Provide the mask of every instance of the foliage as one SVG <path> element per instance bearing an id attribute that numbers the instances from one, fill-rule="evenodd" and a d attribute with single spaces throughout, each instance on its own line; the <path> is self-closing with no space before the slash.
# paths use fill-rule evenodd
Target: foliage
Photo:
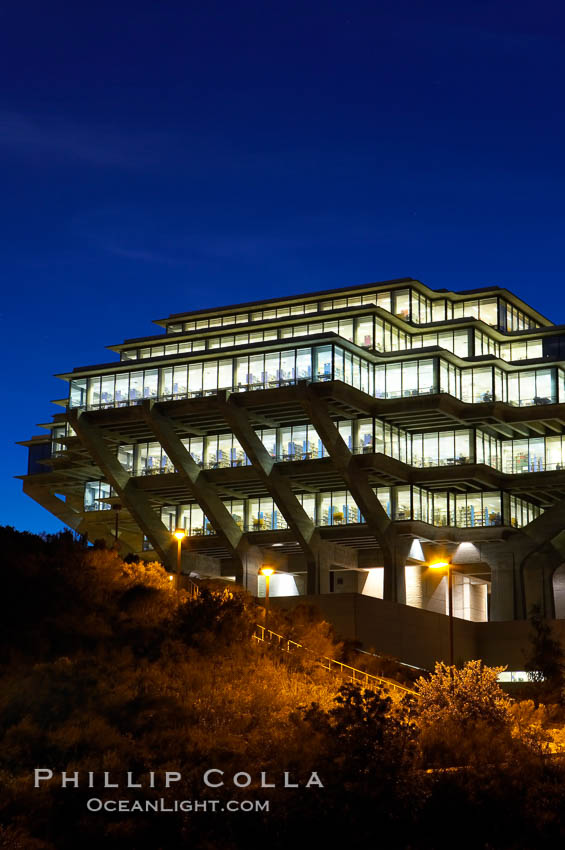
<path id="1" fill-rule="evenodd" d="M 70 535 L 41 538 L 0 528 L 4 546 L 0 623 L 4 642 L 0 670 L 0 846 L 17 850 L 87 850 L 91 848 L 157 850 L 189 846 L 200 850 L 304 846 L 304 836 L 314 831 L 320 844 L 355 850 L 375 845 L 416 850 L 451 846 L 455 829 L 459 847 L 480 848 L 487 829 L 491 848 L 546 847 L 559 845 L 565 837 L 560 817 L 565 769 L 543 757 L 544 748 L 563 737 L 562 730 L 547 728 L 555 719 L 551 711 L 530 704 L 509 705 L 493 681 L 497 673 L 478 665 L 457 672 L 441 666 L 410 704 L 397 702 L 383 691 L 371 692 L 344 685 L 318 667 L 249 640 L 262 611 L 246 593 L 210 583 L 197 601 L 176 593 L 160 565 L 122 561 L 114 551 L 87 549 Z M 36 766 L 81 773 L 108 771 L 124 780 L 127 769 L 143 780 L 150 771 L 179 770 L 183 777 L 177 787 L 119 791 L 119 799 L 269 799 L 271 812 L 260 814 L 89 815 L 85 807 L 89 796 L 117 797 L 111 790 L 63 789 L 55 782 L 35 790 L 30 779 Z M 334 658 L 341 651 L 329 626 L 310 610 L 301 607 L 289 615 L 271 609 L 276 630 Z M 226 778 L 243 769 L 254 777 L 251 788 L 205 789 L 201 774 L 211 766 L 225 771 Z M 303 782 L 315 770 L 323 781 L 324 789 L 281 789 L 284 771 Z M 273 790 L 258 788 L 261 772 L 279 783 Z M 474 760 L 469 742 L 479 742 L 486 757 Z M 431 743 L 434 735 L 442 742 L 443 763 Z M 455 771 L 428 770 L 442 764 L 465 766 Z"/>
<path id="2" fill-rule="evenodd" d="M 416 683 L 418 694 L 418 711 L 421 725 L 432 725 L 452 718 L 465 727 L 479 719 L 492 726 L 503 725 L 509 723 L 509 713 L 510 701 L 498 684 L 497 677 L 504 667 L 486 667 L 481 660 L 468 661 L 461 669 L 437 662 L 435 666 L 434 674 L 428 678 L 420 678 Z"/>
<path id="3" fill-rule="evenodd" d="M 542 615 L 539 606 L 532 606 L 530 614 L 530 623 L 532 628 L 530 633 L 531 653 L 524 665 L 531 681 L 536 684 L 536 695 L 539 701 L 547 703 L 563 703 L 565 696 L 565 655 L 560 643 L 553 636 L 550 624 Z"/>
<path id="4" fill-rule="evenodd" d="M 505 668 L 488 668 L 480 661 L 470 661 L 460 669 L 448 666 L 441 662 L 436 663 L 434 674 L 427 679 L 421 678 L 416 682 L 417 696 L 416 703 L 417 723 L 420 730 L 420 748 L 424 761 L 435 766 L 467 765 L 478 761 L 503 759 L 510 745 L 511 733 L 510 701 L 497 683 L 497 675 Z"/>

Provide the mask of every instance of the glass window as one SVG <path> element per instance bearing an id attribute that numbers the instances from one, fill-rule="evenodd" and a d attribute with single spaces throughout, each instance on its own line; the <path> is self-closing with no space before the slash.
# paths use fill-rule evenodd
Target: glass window
<path id="1" fill-rule="evenodd" d="M 249 384 L 254 387 L 262 387 L 264 382 L 264 354 L 258 354 L 256 355 L 251 355 L 249 359 Z"/>
<path id="2" fill-rule="evenodd" d="M 409 361 L 403 365 L 402 376 L 402 392 L 403 396 L 410 396 L 418 394 L 418 361 Z"/>
<path id="3" fill-rule="evenodd" d="M 471 441 L 472 431 L 457 431 L 455 434 L 455 463 L 465 464 L 471 462 Z"/>
<path id="4" fill-rule="evenodd" d="M 357 439 L 358 451 L 362 453 L 369 453 L 373 452 L 373 419 L 364 419 L 358 421 L 357 425 L 358 431 Z"/>
<path id="5" fill-rule="evenodd" d="M 404 520 L 411 519 L 411 500 L 410 487 L 408 486 L 395 487 L 395 511 L 394 520 Z"/>
<path id="6" fill-rule="evenodd" d="M 446 317 L 445 312 L 445 307 L 446 303 L 444 299 L 432 300 L 432 322 L 440 321 L 444 321 Z"/>
<path id="7" fill-rule="evenodd" d="M 408 320 L 410 314 L 410 295 L 409 290 L 402 290 L 394 293 L 394 314 Z"/>
<path id="8" fill-rule="evenodd" d="M 295 352 L 291 350 L 292 351 L 281 351 L 281 379 L 286 382 L 295 381 Z"/>
<path id="9" fill-rule="evenodd" d="M 480 301 L 479 312 L 479 318 L 488 325 L 494 326 L 498 326 L 498 307 L 496 298 L 489 299 L 484 299 Z"/>
<path id="10" fill-rule="evenodd" d="M 265 364 L 266 380 L 270 386 L 274 386 L 278 384 L 280 376 L 280 372 L 279 368 L 280 362 L 280 357 L 278 352 L 270 352 L 265 354 Z"/>
<path id="11" fill-rule="evenodd" d="M 507 378 L 507 395 L 509 404 L 519 405 L 520 401 L 519 382 L 519 373 L 508 373 Z"/>
<path id="12" fill-rule="evenodd" d="M 373 348 L 373 322 L 372 317 L 365 317 L 357 319 L 356 324 L 355 340 L 356 344 L 365 348 Z"/>
<path id="13" fill-rule="evenodd" d="M 142 399 L 143 389 L 143 372 L 132 372 L 130 376 L 130 384 L 129 393 L 130 401 L 136 401 Z"/>
<path id="14" fill-rule="evenodd" d="M 249 383 L 248 378 L 249 363 L 247 357 L 241 357 L 236 359 L 236 366 L 235 385 L 239 387 L 245 387 Z"/>
<path id="15" fill-rule="evenodd" d="M 340 347 L 336 346 L 334 349 L 334 376 L 335 380 L 344 380 L 344 352 Z"/>
<path id="16" fill-rule="evenodd" d="M 423 438 L 424 466 L 438 466 L 438 433 L 425 433 Z M 449 442 L 451 446 L 451 453 L 453 448 L 453 438 Z"/>
<path id="17" fill-rule="evenodd" d="M 218 379 L 218 388 L 231 388 L 233 383 L 232 376 L 232 359 L 227 360 L 223 360 L 219 362 Z"/>
<path id="18" fill-rule="evenodd" d="M 172 391 L 174 396 L 186 396 L 187 390 L 187 366 L 185 365 L 174 366 L 173 373 L 173 382 Z M 198 364 L 199 369 L 197 370 L 201 372 L 201 365 Z"/>
<path id="19" fill-rule="evenodd" d="M 398 363 L 394 363 L 392 364 L 387 364 L 386 371 L 386 398 L 399 398 L 402 394 L 402 364 Z"/>
<path id="20" fill-rule="evenodd" d="M 489 402 L 493 401 L 493 377 L 492 368 L 473 369 L 473 402 Z"/>
<path id="21" fill-rule="evenodd" d="M 377 306 L 389 312 L 392 312 L 391 307 L 391 292 L 382 292 L 377 294 Z"/>
<path id="22" fill-rule="evenodd" d="M 311 349 L 297 349 L 296 366 L 297 378 L 300 380 L 312 378 L 312 354 Z M 331 345 L 322 349 L 317 349 L 318 369 L 320 368 L 320 358 L 323 357 L 323 366 L 325 378 L 331 378 Z"/>
<path id="23" fill-rule="evenodd" d="M 204 393 L 211 393 L 217 389 L 217 362 L 205 362 L 203 368 L 203 389 Z"/>
<path id="24" fill-rule="evenodd" d="M 277 451 L 276 445 L 277 441 L 277 434 L 276 429 L 265 429 L 259 432 L 260 438 L 269 454 L 273 457 L 276 457 Z"/>
<path id="25" fill-rule="evenodd" d="M 348 340 L 353 341 L 353 319 L 339 319 L 339 335 Z"/>
<path id="26" fill-rule="evenodd" d="M 437 387 L 435 386 L 434 371 L 434 360 L 423 360 L 418 362 L 419 370 L 419 381 L 418 388 L 419 392 L 425 394 L 437 392 Z"/>
<path id="27" fill-rule="evenodd" d="M 188 369 L 188 392 L 192 395 L 200 395 L 202 392 L 202 363 L 190 363 Z M 180 383 L 179 386 L 179 392 L 186 392 L 181 390 Z M 176 377 L 176 366 L 175 368 L 175 379 Z"/>
<path id="28" fill-rule="evenodd" d="M 87 382 L 86 379 L 72 379 L 70 385 L 69 406 L 73 408 L 76 407 L 84 407 L 86 404 L 86 386 Z"/>
<path id="29" fill-rule="evenodd" d="M 465 358 L 469 356 L 469 331 L 465 329 L 454 331 L 453 337 L 454 337 L 453 351 L 458 357 Z"/>
<path id="30" fill-rule="evenodd" d="M 536 393 L 534 399 L 534 404 L 545 404 L 555 402 L 557 397 L 556 390 L 555 373 L 555 369 L 536 370 Z"/>
<path id="31" fill-rule="evenodd" d="M 144 391 L 143 389 L 144 398 L 156 398 L 158 394 L 158 369 L 153 370 L 146 370 L 144 374 Z"/>
<path id="32" fill-rule="evenodd" d="M 374 376 L 375 382 L 374 395 L 378 398 L 385 398 L 387 394 L 386 389 L 386 368 L 384 364 L 376 364 L 374 368 Z"/>
<path id="33" fill-rule="evenodd" d="M 315 380 L 330 380 L 332 377 L 332 350 L 331 346 L 326 346 L 322 347 L 318 347 L 314 349 L 315 355 Z M 298 365 L 299 375 L 300 378 L 300 365 Z"/>
<path id="34" fill-rule="evenodd" d="M 543 357 L 543 343 L 541 339 L 536 340 L 529 340 L 527 343 L 527 355 L 528 359 L 532 359 L 539 358 Z"/>
<path id="35" fill-rule="evenodd" d="M 519 404 L 529 406 L 538 403 L 536 400 L 536 383 L 535 372 L 523 372 L 519 374 L 520 398 Z"/>

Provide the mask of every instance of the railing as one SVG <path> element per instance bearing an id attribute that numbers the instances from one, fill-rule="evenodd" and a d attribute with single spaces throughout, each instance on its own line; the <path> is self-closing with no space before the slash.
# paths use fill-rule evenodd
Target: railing
<path id="1" fill-rule="evenodd" d="M 278 649 L 289 654 L 299 649 L 315 657 L 315 663 L 330 672 L 335 673 L 357 685 L 373 690 L 382 688 L 398 692 L 403 695 L 416 693 L 415 691 L 386 678 L 376 676 L 326 656 L 319 656 L 299 643 L 289 639 L 257 623 L 252 638 L 259 643 L 277 644 Z"/>
<path id="2" fill-rule="evenodd" d="M 193 600 L 197 599 L 200 595 L 200 589 L 197 583 L 191 579 L 187 577 L 187 590 L 191 599 Z"/>

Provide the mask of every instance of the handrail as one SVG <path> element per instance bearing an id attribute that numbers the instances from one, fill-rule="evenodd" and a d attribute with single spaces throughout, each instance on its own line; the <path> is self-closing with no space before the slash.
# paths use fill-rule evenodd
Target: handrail
<path id="1" fill-rule="evenodd" d="M 197 599 L 200 595 L 200 589 L 197 583 L 188 577 L 187 578 L 187 590 L 191 599 L 193 600 Z"/>
<path id="2" fill-rule="evenodd" d="M 317 663 L 326 670 L 343 675 L 355 684 L 363 685 L 367 688 L 383 687 L 387 689 L 399 691 L 404 694 L 417 694 L 415 691 L 383 677 L 379 677 L 326 656 L 317 656 Z M 296 649 L 301 649 L 315 656 L 313 651 L 308 649 L 298 642 L 289 639 L 257 623 L 252 638 L 259 643 L 276 641 L 280 650 L 289 653 Z M 260 630 L 260 634 L 256 633 Z"/>

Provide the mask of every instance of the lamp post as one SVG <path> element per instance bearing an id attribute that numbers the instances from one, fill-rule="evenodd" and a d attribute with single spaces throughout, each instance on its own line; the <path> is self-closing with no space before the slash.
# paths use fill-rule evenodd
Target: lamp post
<path id="1" fill-rule="evenodd" d="M 268 629 L 268 625 L 270 602 L 269 596 L 270 584 L 270 578 L 275 572 L 274 568 L 267 566 L 263 566 L 259 571 L 260 575 L 264 576 L 266 585 L 265 606 L 265 635 L 267 635 Z"/>
<path id="2" fill-rule="evenodd" d="M 177 594 L 180 593 L 181 585 L 180 587 L 181 573 L 181 548 L 182 542 L 186 535 L 185 531 L 181 528 L 177 528 L 173 534 L 177 541 L 177 577 L 176 584 Z"/>
<path id="3" fill-rule="evenodd" d="M 449 562 L 443 561 L 439 561 L 428 565 L 432 569 L 443 569 L 447 570 L 448 585 L 449 641 L 449 663 L 451 667 L 454 665 L 454 645 L 453 622 L 453 591 L 452 566 Z"/>
<path id="4" fill-rule="evenodd" d="M 121 504 L 117 503 L 112 505 L 112 508 L 115 514 L 115 525 L 114 534 L 115 538 L 114 545 L 118 548 L 119 519 L 119 513 L 121 509 Z"/>

